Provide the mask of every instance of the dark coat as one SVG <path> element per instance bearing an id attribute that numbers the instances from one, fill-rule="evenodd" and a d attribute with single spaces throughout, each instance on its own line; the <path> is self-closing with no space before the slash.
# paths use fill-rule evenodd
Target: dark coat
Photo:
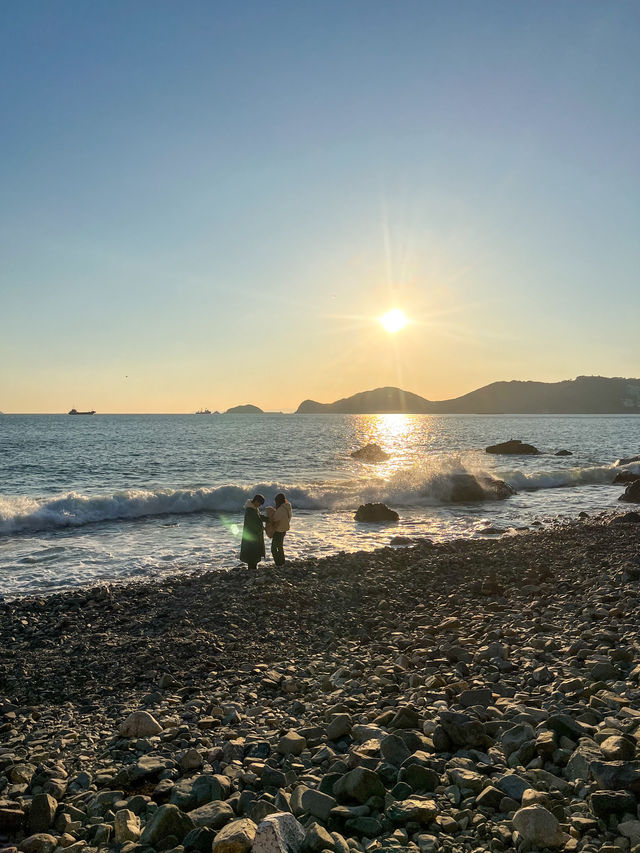
<path id="1" fill-rule="evenodd" d="M 260 514 L 258 509 L 250 505 L 245 507 L 244 522 L 242 536 L 240 556 L 241 561 L 250 564 L 257 564 L 265 555 L 265 550 L 263 524 L 263 518 Z"/>

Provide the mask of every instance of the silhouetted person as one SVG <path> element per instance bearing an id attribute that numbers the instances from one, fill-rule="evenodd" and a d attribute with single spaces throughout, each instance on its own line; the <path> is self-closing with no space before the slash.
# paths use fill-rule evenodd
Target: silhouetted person
<path id="1" fill-rule="evenodd" d="M 285 561 L 283 546 L 284 537 L 290 526 L 290 522 L 292 515 L 292 508 L 290 504 L 283 493 L 279 493 L 275 497 L 274 501 L 275 505 L 275 510 L 270 520 L 274 530 L 272 539 L 271 550 L 275 565 L 279 567 L 284 565 Z"/>
<path id="2" fill-rule="evenodd" d="M 260 514 L 260 508 L 265 502 L 263 495 L 257 494 L 245 504 L 244 520 L 240 556 L 241 561 L 247 563 L 248 569 L 256 569 L 258 564 L 265 555 L 263 523 L 267 519 Z"/>

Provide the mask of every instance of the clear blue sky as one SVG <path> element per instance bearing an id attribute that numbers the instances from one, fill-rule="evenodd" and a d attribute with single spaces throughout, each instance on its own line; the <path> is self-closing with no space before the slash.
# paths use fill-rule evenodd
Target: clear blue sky
<path id="1" fill-rule="evenodd" d="M 314 2 L 258 2 L 6 0 L 0 10 L 0 72 L 2 131 L 0 176 L 0 410 L 62 412 L 73 405 L 107 411 L 181 411 L 251 402 L 269 409 L 293 409 L 305 396 L 326 401 L 379 385 L 395 384 L 433 399 L 450 398 L 497 379 L 559 380 L 581 374 L 640 376 L 640 156 L 640 3 L 618 0 L 535 1 L 321 0 Z M 413 321 L 393 337 L 374 319 L 396 305 Z"/>

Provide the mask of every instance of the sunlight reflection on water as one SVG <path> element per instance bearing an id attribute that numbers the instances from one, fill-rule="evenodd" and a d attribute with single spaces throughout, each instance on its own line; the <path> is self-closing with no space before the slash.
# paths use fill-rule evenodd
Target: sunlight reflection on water
<path id="1" fill-rule="evenodd" d="M 160 573 L 236 565 L 244 499 L 259 489 L 271 501 L 276 491 L 286 490 L 294 506 L 294 523 L 287 537 L 287 555 L 299 557 L 383 546 L 397 534 L 438 540 L 477 535 L 486 525 L 514 530 L 533 521 L 621 507 L 617 502 L 622 487 L 612 485 L 614 460 L 637 453 L 638 417 L 558 416 L 443 416 L 381 414 L 352 416 L 321 415 L 244 417 L 102 416 L 80 424 L 63 416 L 9 416 L 0 421 L 0 439 L 7 452 L 0 457 L 0 530 L 21 516 L 42 520 L 44 527 L 0 536 L 0 594 L 21 593 L 120 577 L 151 576 Z M 461 472 L 497 477 L 513 484 L 518 493 L 505 501 L 459 504 L 450 502 L 451 482 Z M 383 501 L 401 514 L 396 526 L 354 524 L 354 510 L 365 501 Z M 540 457 L 498 457 L 485 453 L 485 446 L 516 436 L 541 448 Z M 351 457 L 351 452 L 373 442 L 391 456 L 381 464 L 368 464 Z M 84 514 L 84 523 L 64 528 L 68 516 Z M 568 460 L 554 454 L 562 447 L 573 452 Z"/>
<path id="2" fill-rule="evenodd" d="M 392 457 L 386 462 L 378 463 L 375 467 L 377 476 L 386 478 L 410 464 L 416 447 L 428 443 L 432 418 L 426 416 L 389 413 L 390 414 L 359 415 L 354 417 L 354 430 L 356 443 L 361 446 L 374 442 Z"/>

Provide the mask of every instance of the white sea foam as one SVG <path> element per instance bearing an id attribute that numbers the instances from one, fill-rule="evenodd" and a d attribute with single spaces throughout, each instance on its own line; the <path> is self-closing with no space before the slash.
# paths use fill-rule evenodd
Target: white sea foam
<path id="1" fill-rule="evenodd" d="M 634 457 L 622 458 L 617 460 L 614 464 L 617 467 L 622 467 L 628 470 L 635 472 L 640 468 L 640 457 L 636 456 Z"/>
<path id="2" fill-rule="evenodd" d="M 561 469 L 527 472 L 520 470 L 502 471 L 500 476 L 517 491 L 574 487 L 589 485 L 605 485 L 613 482 L 616 472 L 611 466 L 594 466 L 592 467 L 576 467 L 568 469 Z"/>
<path id="3" fill-rule="evenodd" d="M 611 483 L 617 470 L 611 466 L 602 466 L 527 472 L 519 469 L 491 472 L 466 466 L 454 458 L 437 466 L 423 465 L 398 471 L 386 479 L 379 477 L 309 484 L 260 483 L 249 486 L 233 484 L 209 488 L 186 489 L 126 490 L 104 495 L 87 495 L 74 492 L 51 498 L 0 497 L 0 535 L 11 535 L 113 521 L 167 515 L 205 512 L 238 513 L 248 497 L 259 491 L 270 501 L 278 491 L 284 491 L 298 510 L 346 511 L 354 509 L 359 503 L 381 501 L 397 507 L 448 505 L 457 478 L 462 474 L 482 479 L 497 476 L 503 479 L 517 491 L 526 491 Z"/>
<path id="4" fill-rule="evenodd" d="M 238 486 L 225 486 L 214 489 L 189 489 L 127 490 L 105 495 L 84 495 L 73 492 L 57 497 L 40 500 L 22 497 L 14 498 L 10 497 L 0 498 L 0 533 L 5 534 L 68 527 L 76 527 L 93 523 L 123 519 L 132 519 L 165 514 L 178 514 L 207 511 L 236 510 L 246 498 L 246 491 Z"/>

